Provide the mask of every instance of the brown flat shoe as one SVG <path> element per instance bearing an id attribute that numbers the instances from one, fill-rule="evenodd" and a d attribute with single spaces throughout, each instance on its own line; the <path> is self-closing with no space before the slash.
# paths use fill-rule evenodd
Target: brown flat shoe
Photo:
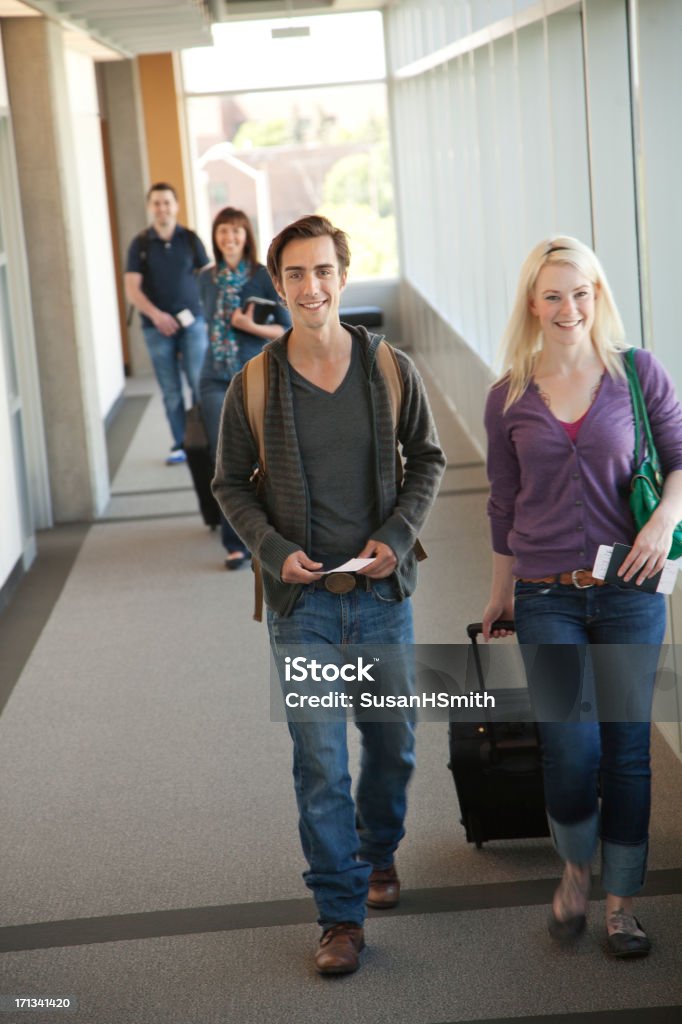
<path id="1" fill-rule="evenodd" d="M 241 569 L 250 564 L 250 556 L 241 551 L 236 551 L 232 552 L 229 552 L 225 559 L 224 564 L 226 569 L 232 571 Z"/>
<path id="2" fill-rule="evenodd" d="M 586 917 L 591 877 L 589 871 L 577 872 L 567 866 L 555 894 L 548 924 L 549 933 L 559 944 L 567 944 L 578 938 L 586 929 Z M 559 914 L 556 913 L 555 904 L 559 906 Z"/>
<path id="3" fill-rule="evenodd" d="M 374 869 L 370 876 L 368 893 L 366 904 L 370 907 L 376 909 L 388 909 L 397 905 L 400 897 L 400 883 L 394 864 L 383 870 Z"/>
<path id="4" fill-rule="evenodd" d="M 342 922 L 331 927 L 323 933 L 315 958 L 315 966 L 320 974 L 341 974 L 352 973 L 359 968 L 359 955 L 364 947 L 364 933 L 362 928 L 354 923 Z"/>

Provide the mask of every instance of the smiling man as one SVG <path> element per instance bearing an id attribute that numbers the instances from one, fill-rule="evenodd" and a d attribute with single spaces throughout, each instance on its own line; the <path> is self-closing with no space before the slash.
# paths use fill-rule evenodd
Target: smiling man
<path id="1" fill-rule="evenodd" d="M 185 375 L 192 391 L 193 401 L 197 404 L 199 375 L 208 341 L 205 322 L 202 312 L 196 273 L 210 262 L 202 242 L 194 232 L 177 223 L 178 201 L 174 187 L 166 182 L 157 182 L 147 192 L 147 208 L 150 225 L 133 239 L 129 247 L 124 281 L 127 300 L 140 312 L 144 337 L 161 391 L 173 441 L 172 449 L 166 460 L 169 465 L 185 461 L 184 449 L 185 413 L 181 369 Z"/>
<path id="2" fill-rule="evenodd" d="M 339 322 L 339 302 L 350 260 L 347 236 L 324 218 L 310 215 L 288 226 L 271 242 L 267 268 L 292 317 L 292 329 L 268 346 L 264 440 L 267 469 L 263 486 L 256 491 L 250 481 L 259 452 L 245 415 L 243 371 L 233 379 L 224 408 L 214 489 L 223 511 L 262 565 L 271 646 L 278 666 L 282 668 L 281 646 L 315 644 L 338 648 L 345 644 L 410 644 L 414 641 L 410 595 L 416 585 L 415 541 L 436 495 L 445 464 L 421 379 L 408 356 L 394 352 L 403 396 L 396 430 L 406 463 L 401 485 L 396 478 L 396 443 L 389 388 L 376 359 L 381 337 Z M 323 932 L 314 962 L 320 974 L 341 974 L 356 971 L 364 941 L 365 903 L 379 909 L 396 905 L 400 892 L 393 856 L 403 836 L 407 785 L 414 767 L 414 730 L 411 722 L 359 722 L 363 752 L 355 802 L 351 794 L 345 719 L 330 721 L 290 721 L 301 841 L 309 869 L 303 875 L 315 898 Z M 372 560 L 356 572 L 321 573 L 356 557 Z"/>

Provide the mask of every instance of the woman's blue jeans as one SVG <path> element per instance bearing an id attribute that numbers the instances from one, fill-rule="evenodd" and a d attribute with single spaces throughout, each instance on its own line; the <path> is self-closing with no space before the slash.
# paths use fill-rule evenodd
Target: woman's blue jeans
<path id="1" fill-rule="evenodd" d="M 219 429 L 222 410 L 227 389 L 229 385 L 229 379 L 214 376 L 202 371 L 199 383 L 199 395 L 202 417 L 207 434 L 212 461 L 215 462 Z M 233 529 L 221 511 L 221 539 L 223 546 L 228 553 L 239 551 L 249 554 L 247 547 Z"/>
<path id="2" fill-rule="evenodd" d="M 185 409 L 181 373 L 181 366 L 192 392 L 193 402 L 198 402 L 199 379 L 208 341 L 205 319 L 200 316 L 189 327 L 181 328 L 171 337 L 164 336 L 152 326 L 143 326 L 143 333 L 157 380 L 161 389 L 166 413 L 175 446 L 181 447 L 184 443 L 185 425 Z"/>
<path id="3" fill-rule="evenodd" d="M 373 868 L 389 868 L 404 831 L 407 786 L 414 767 L 415 723 L 403 721 L 374 722 L 355 721 L 361 733 L 361 763 L 354 801 L 351 792 L 345 719 L 330 721 L 288 722 L 293 742 L 293 774 L 299 814 L 299 834 L 308 869 L 303 876 L 316 901 L 321 926 L 325 928 L 342 921 L 363 925 L 369 876 Z M 318 658 L 320 645 L 392 644 L 411 645 L 414 640 L 410 599 L 397 600 L 393 580 L 376 581 L 369 592 L 359 588 L 343 596 L 310 587 L 304 589 L 289 618 L 267 611 L 272 651 L 280 673 L 283 665 L 281 645 L 314 645 Z M 411 658 L 407 658 L 399 670 L 411 673 Z M 336 660 L 331 645 L 329 662 Z"/>
<path id="4" fill-rule="evenodd" d="M 659 651 L 665 631 L 665 597 L 607 585 L 580 590 L 570 585 L 516 582 L 514 617 L 542 742 L 545 793 L 549 822 L 556 848 L 563 859 L 575 863 L 591 862 L 600 836 L 602 845 L 602 885 L 607 892 L 623 897 L 634 895 L 643 886 L 646 870 L 651 781 L 650 758 L 650 709 Z M 620 708 L 621 720 L 613 720 L 613 708 Z"/>

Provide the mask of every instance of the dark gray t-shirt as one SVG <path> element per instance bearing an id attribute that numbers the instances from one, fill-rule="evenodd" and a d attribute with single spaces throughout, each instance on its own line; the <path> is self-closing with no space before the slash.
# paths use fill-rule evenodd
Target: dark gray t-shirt
<path id="1" fill-rule="evenodd" d="M 329 569 L 358 554 L 377 527 L 373 464 L 375 458 L 368 383 L 362 366 L 358 343 L 354 338 L 351 361 L 345 378 L 333 395 L 311 383 L 290 366 L 295 425 L 311 508 L 311 559 L 324 562 L 324 568 Z"/>

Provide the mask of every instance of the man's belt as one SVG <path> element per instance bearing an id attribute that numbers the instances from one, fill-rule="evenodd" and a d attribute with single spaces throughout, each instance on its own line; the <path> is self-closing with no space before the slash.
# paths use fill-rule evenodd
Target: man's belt
<path id="1" fill-rule="evenodd" d="M 360 576 L 350 572 L 332 572 L 325 575 L 311 585 L 316 589 L 324 589 L 331 593 L 340 595 L 352 592 L 358 586 L 366 590 L 371 589 L 371 581 L 369 577 L 365 576 Z"/>
<path id="2" fill-rule="evenodd" d="M 595 578 L 590 570 L 584 568 L 553 575 L 542 578 L 519 578 L 519 582 L 536 584 L 545 583 L 551 584 L 556 583 L 564 585 L 571 585 L 578 589 L 585 589 L 595 586 L 602 586 L 607 582 L 603 579 Z"/>

